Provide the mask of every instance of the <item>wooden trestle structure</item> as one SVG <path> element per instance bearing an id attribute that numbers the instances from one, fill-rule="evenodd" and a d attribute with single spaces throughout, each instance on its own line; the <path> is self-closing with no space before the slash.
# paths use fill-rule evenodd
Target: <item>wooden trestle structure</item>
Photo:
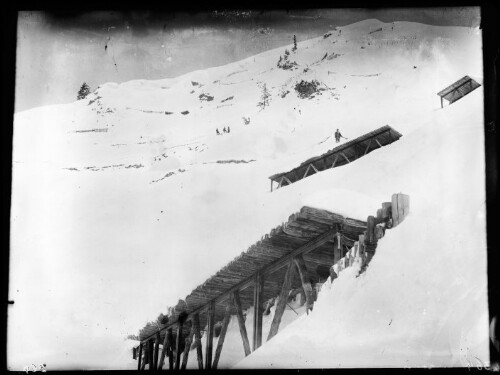
<path id="1" fill-rule="evenodd" d="M 346 255 L 357 244 L 362 243 L 366 263 L 373 257 L 380 231 L 378 227 L 393 223 L 390 227 L 400 222 L 408 212 L 409 198 L 401 194 L 394 194 L 391 202 L 383 203 L 376 217 L 370 215 L 366 222 L 349 218 L 324 210 L 305 206 L 297 213 L 290 216 L 287 222 L 273 229 L 260 240 L 192 291 L 184 300 L 180 300 L 173 310 L 167 322 L 160 328 L 141 333 L 140 345 L 133 350 L 134 359 L 138 358 L 138 369 L 144 369 L 147 363 L 150 370 L 161 370 L 167 357 L 170 369 L 185 369 L 191 346 L 195 341 L 198 369 L 217 369 L 231 314 L 237 316 L 245 356 L 260 347 L 264 340 L 269 340 L 278 332 L 281 319 L 291 290 L 301 289 L 306 298 L 307 306 L 311 310 L 314 302 L 313 283 L 326 281 L 320 279 L 319 267 L 329 269 Z M 262 338 L 262 319 L 266 301 L 279 296 L 268 337 Z M 250 338 L 245 326 L 244 310 L 253 307 L 254 315 L 252 337 Z M 217 347 L 213 348 L 215 322 L 222 322 Z M 204 359 L 201 345 L 205 345 Z"/>
<path id="2" fill-rule="evenodd" d="M 273 191 L 273 184 L 277 182 L 277 188 L 289 185 L 318 172 L 344 165 L 364 156 L 378 148 L 385 146 L 398 140 L 402 135 L 388 125 L 386 125 L 375 130 L 332 149 L 319 156 L 311 158 L 289 171 L 275 174 L 269 177 L 271 181 L 271 191 Z"/>
<path id="3" fill-rule="evenodd" d="M 443 108 L 443 99 L 445 99 L 451 104 L 456 101 L 468 94 L 472 91 L 481 86 L 480 84 L 468 76 L 464 76 L 464 77 L 454 83 L 441 91 L 436 95 L 440 96 L 441 104 L 441 108 Z"/>

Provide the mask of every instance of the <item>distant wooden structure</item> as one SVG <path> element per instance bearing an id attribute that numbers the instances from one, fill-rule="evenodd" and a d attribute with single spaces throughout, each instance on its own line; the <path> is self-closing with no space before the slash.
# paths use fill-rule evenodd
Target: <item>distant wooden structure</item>
<path id="1" fill-rule="evenodd" d="M 480 84 L 468 76 L 467 75 L 462 78 L 446 88 L 436 94 L 440 96 L 441 104 L 441 108 L 443 108 L 443 99 L 445 99 L 451 104 L 456 101 L 468 94 L 477 88 L 481 86 Z"/>
<path id="2" fill-rule="evenodd" d="M 352 265 L 355 258 L 351 252 L 353 246 L 360 250 L 355 255 L 367 265 L 373 255 L 382 227 L 392 227 L 395 222 L 400 223 L 409 212 L 409 197 L 402 194 L 394 194 L 391 202 L 383 203 L 375 218 L 370 216 L 366 222 L 349 218 L 324 210 L 305 206 L 297 213 L 290 216 L 287 222 L 280 225 L 196 288 L 183 300 L 179 300 L 166 324 L 159 329 L 152 328 L 148 331 L 141 333 L 139 346 L 133 350 L 133 357 L 138 359 L 138 370 L 144 370 L 147 363 L 149 370 L 161 370 L 167 356 L 170 370 L 185 369 L 192 344 L 196 347 L 198 369 L 217 369 L 231 315 L 236 314 L 244 351 L 247 356 L 262 345 L 262 319 L 267 301 L 279 295 L 267 341 L 277 334 L 290 291 L 302 288 L 309 309 L 314 304 L 313 283 L 322 282 L 318 270 L 340 263 L 345 264 Z M 251 306 L 254 311 L 253 328 L 250 341 L 243 312 Z M 217 322 L 223 322 L 217 345 L 214 352 L 214 327 Z M 206 350 L 203 359 L 202 342 L 202 331 Z"/>
<path id="3" fill-rule="evenodd" d="M 292 184 L 315 173 L 344 165 L 364 156 L 376 149 L 387 145 L 399 139 L 402 135 L 388 125 L 386 125 L 371 132 L 338 146 L 319 156 L 307 160 L 297 167 L 287 172 L 275 174 L 269 177 L 271 181 L 271 191 L 273 191 L 273 184 L 278 183 L 277 188 Z"/>

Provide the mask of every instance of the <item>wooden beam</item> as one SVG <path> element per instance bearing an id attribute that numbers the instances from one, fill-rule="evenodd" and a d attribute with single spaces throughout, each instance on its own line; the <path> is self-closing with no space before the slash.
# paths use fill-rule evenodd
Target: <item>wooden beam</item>
<path id="1" fill-rule="evenodd" d="M 194 325 L 192 321 L 191 324 L 191 328 L 189 333 L 187 337 L 186 337 L 184 350 L 183 354 L 183 358 L 181 366 L 181 370 L 185 370 L 186 368 L 189 355 L 192 341 L 194 333 Z"/>
<path id="2" fill-rule="evenodd" d="M 377 143 L 380 148 L 383 147 L 380 142 L 379 142 L 377 138 L 375 138 L 375 142 Z"/>
<path id="3" fill-rule="evenodd" d="M 261 271 L 264 275 L 268 275 L 276 271 L 285 266 L 297 255 L 301 254 L 305 254 L 313 250 L 329 241 L 335 237 L 339 230 L 339 224 L 334 224 L 333 228 L 326 232 L 313 239 L 307 243 L 300 247 L 293 250 L 286 255 L 278 259 L 274 262 L 267 266 Z"/>
<path id="4" fill-rule="evenodd" d="M 316 169 L 316 167 L 311 163 L 310 165 L 315 172 L 318 173 L 318 169 Z"/>
<path id="5" fill-rule="evenodd" d="M 158 364 L 157 368 L 161 370 L 163 366 L 164 360 L 165 355 L 167 354 L 168 340 L 168 334 L 166 333 L 164 338 L 162 350 L 160 355 Z"/>
<path id="6" fill-rule="evenodd" d="M 268 341 L 276 335 L 279 329 L 279 326 L 286 306 L 289 293 L 291 288 L 291 284 L 295 268 L 292 260 L 289 260 L 288 267 L 285 275 L 284 280 L 275 311 L 275 312 L 271 326 L 267 340 Z"/>
<path id="7" fill-rule="evenodd" d="M 382 205 L 382 218 L 386 219 L 391 217 L 391 211 L 392 203 L 390 202 L 383 202 Z"/>
<path id="8" fill-rule="evenodd" d="M 294 258 L 295 265 L 297 266 L 302 285 L 306 298 L 306 306 L 307 310 L 312 310 L 314 302 L 311 283 L 309 277 L 306 265 L 302 255 L 299 255 Z"/>
<path id="9" fill-rule="evenodd" d="M 372 138 L 370 138 L 367 146 L 365 150 L 363 155 L 367 155 L 366 154 L 368 151 L 370 147 L 372 142 Z"/>
<path id="10" fill-rule="evenodd" d="M 155 371 L 154 364 L 154 343 L 153 339 L 149 339 L 151 340 L 148 340 L 148 356 L 149 370 L 153 371 L 154 369 Z"/>
<path id="11" fill-rule="evenodd" d="M 339 153 L 345 158 L 345 161 L 346 159 L 349 164 L 350 162 L 350 161 L 344 153 L 344 152 Z"/>
<path id="12" fill-rule="evenodd" d="M 259 270 L 263 276 L 268 275 L 278 270 L 287 264 L 294 257 L 299 254 L 306 254 L 311 251 L 333 239 L 342 226 L 348 225 L 354 219 L 345 218 L 343 224 L 335 223 L 333 224 L 331 229 L 325 232 L 303 245 L 295 249 L 263 268 Z M 228 294 L 232 293 L 236 290 L 242 290 L 254 284 L 255 280 L 255 274 L 249 276 L 244 280 L 228 289 L 213 299 L 217 304 L 225 300 Z M 198 314 L 206 309 L 208 305 L 203 305 L 189 313 L 187 319 L 191 319 L 194 314 Z M 168 329 L 174 326 L 177 322 L 172 322 L 161 329 Z"/>
<path id="13" fill-rule="evenodd" d="M 219 362 L 222 349 L 225 339 L 225 337 L 231 316 L 231 308 L 233 304 L 233 294 L 231 294 L 227 304 L 223 321 L 221 329 L 218 340 L 213 363 L 211 369 L 216 370 Z"/>
<path id="14" fill-rule="evenodd" d="M 401 223 L 409 212 L 409 196 L 404 194 L 393 194 L 392 197 L 392 206 L 391 204 L 392 218 L 393 219 L 392 226 L 394 227 Z"/>
<path id="15" fill-rule="evenodd" d="M 270 182 L 271 188 L 271 192 L 273 192 L 273 181 L 271 178 Z"/>
<path id="16" fill-rule="evenodd" d="M 214 330 L 215 320 L 214 322 L 215 316 L 215 302 L 211 300 L 207 314 L 208 314 L 208 322 L 206 336 L 206 343 L 205 364 L 204 368 L 207 370 L 210 370 L 212 365 L 213 343 Z"/>
<path id="17" fill-rule="evenodd" d="M 338 152 L 335 157 L 334 161 L 331 168 L 334 168 L 337 162 L 339 156 Z"/>
<path id="18" fill-rule="evenodd" d="M 145 366 L 148 361 L 148 347 L 147 342 L 144 348 L 144 354 L 143 359 L 142 361 L 140 370 L 144 370 L 145 368 Z"/>
<path id="19" fill-rule="evenodd" d="M 286 181 L 290 184 L 291 184 L 293 183 L 289 180 L 291 179 L 289 179 L 285 176 L 283 177 L 285 180 Z"/>
<path id="20" fill-rule="evenodd" d="M 359 235 L 358 246 L 358 252 L 359 256 L 363 258 L 364 260 L 365 254 L 365 236 L 363 235 Z"/>
<path id="21" fill-rule="evenodd" d="M 154 359 L 153 366 L 155 370 L 158 368 L 158 362 L 159 350 L 160 334 L 161 333 L 157 332 L 154 349 Z"/>
<path id="22" fill-rule="evenodd" d="M 306 177 L 309 170 L 311 166 L 311 164 L 309 164 L 308 167 L 307 167 L 305 172 L 302 178 L 305 178 Z"/>
<path id="23" fill-rule="evenodd" d="M 201 370 L 203 370 L 203 361 L 202 346 L 200 332 L 199 314 L 197 312 L 195 315 L 194 313 L 192 320 L 194 332 L 194 337 L 196 344 L 197 355 L 198 367 Z"/>
<path id="24" fill-rule="evenodd" d="M 172 350 L 173 342 L 173 337 L 172 328 L 170 328 L 167 330 L 168 340 L 168 344 L 167 351 L 168 349 L 169 366 L 169 370 L 173 370 L 174 366 L 173 365 L 173 348 Z"/>
<path id="25" fill-rule="evenodd" d="M 333 264 L 335 264 L 342 258 L 341 249 L 341 245 L 340 232 L 337 237 L 337 239 L 334 244 L 334 251 Z"/>
<path id="26" fill-rule="evenodd" d="M 143 349 L 143 343 L 141 342 L 139 346 L 138 363 L 138 370 L 141 370 L 142 359 Z"/>
<path id="27" fill-rule="evenodd" d="M 177 325 L 176 347 L 175 360 L 175 370 L 179 370 L 180 366 L 181 351 L 180 348 L 182 337 L 182 332 L 183 322 L 179 321 Z"/>
<path id="28" fill-rule="evenodd" d="M 255 276 L 254 293 L 254 309 L 253 332 L 253 351 L 260 347 L 262 343 L 262 326 L 263 310 L 262 306 L 263 302 L 264 276 L 261 272 L 257 272 Z"/>
<path id="29" fill-rule="evenodd" d="M 242 309 L 239 292 L 237 289 L 235 292 L 234 290 L 233 297 L 234 301 L 236 310 L 236 314 L 238 321 L 239 328 L 243 343 L 244 348 L 245 356 L 247 356 L 251 353 L 250 346 L 244 319 Z"/>
<path id="30" fill-rule="evenodd" d="M 374 216 L 368 216 L 367 221 L 367 236 L 366 241 L 371 244 L 375 243 L 376 242 L 375 237 L 375 220 Z"/>
<path id="31" fill-rule="evenodd" d="M 278 185 L 277 189 L 281 188 L 284 177 L 283 176 L 280 180 L 279 184 Z"/>

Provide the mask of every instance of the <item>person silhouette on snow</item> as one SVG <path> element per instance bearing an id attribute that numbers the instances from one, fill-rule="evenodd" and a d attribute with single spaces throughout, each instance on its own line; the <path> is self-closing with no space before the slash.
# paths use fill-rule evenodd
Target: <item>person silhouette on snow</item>
<path id="1" fill-rule="evenodd" d="M 227 132 L 228 133 L 230 133 L 230 127 L 228 125 Z"/>
<path id="2" fill-rule="evenodd" d="M 227 133 L 227 131 L 225 127 L 223 129 L 224 134 L 225 133 Z"/>
<path id="3" fill-rule="evenodd" d="M 345 138 L 346 140 L 346 138 L 342 136 L 338 128 L 335 133 L 335 138 L 337 143 L 340 142 L 340 138 Z"/>
<path id="4" fill-rule="evenodd" d="M 221 135 L 221 134 L 218 129 L 217 127 L 216 129 L 216 133 L 217 135 Z"/>

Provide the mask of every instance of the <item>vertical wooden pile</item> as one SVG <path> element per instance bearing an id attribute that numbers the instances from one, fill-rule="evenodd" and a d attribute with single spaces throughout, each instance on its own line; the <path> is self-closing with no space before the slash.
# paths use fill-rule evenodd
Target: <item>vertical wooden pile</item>
<path id="1" fill-rule="evenodd" d="M 382 238 L 385 234 L 386 229 L 394 228 L 402 222 L 409 213 L 409 196 L 404 194 L 399 193 L 392 195 L 391 202 L 383 202 L 381 208 L 377 210 L 376 216 L 368 216 L 367 221 L 367 229 L 363 235 L 359 235 L 358 241 L 356 241 L 352 247 L 343 258 L 339 259 L 341 255 L 341 235 L 337 236 L 337 238 L 334 249 L 334 266 L 332 266 L 331 274 L 333 278 L 344 269 L 353 265 L 356 261 L 360 261 L 363 271 L 374 255 L 378 240 Z"/>

